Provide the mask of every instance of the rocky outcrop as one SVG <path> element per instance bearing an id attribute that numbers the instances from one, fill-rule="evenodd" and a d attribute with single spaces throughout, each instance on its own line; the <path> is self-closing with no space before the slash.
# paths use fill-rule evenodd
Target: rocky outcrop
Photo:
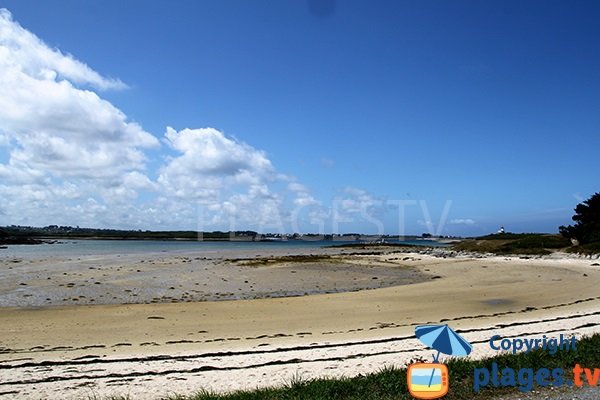
<path id="1" fill-rule="evenodd" d="M 11 236 L 3 230 L 0 230 L 0 246 L 4 245 L 21 244 L 26 244 L 31 245 L 44 243 L 43 241 L 32 237 L 24 236 Z"/>

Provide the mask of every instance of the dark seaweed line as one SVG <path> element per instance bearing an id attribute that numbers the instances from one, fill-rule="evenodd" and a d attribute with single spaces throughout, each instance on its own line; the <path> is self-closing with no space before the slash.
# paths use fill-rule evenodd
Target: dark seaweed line
<path id="1" fill-rule="evenodd" d="M 527 307 L 518 311 L 509 311 L 490 314 L 481 314 L 469 316 L 464 316 L 447 319 L 442 319 L 438 321 L 433 321 L 405 324 L 393 324 L 393 328 L 441 323 L 444 322 L 474 319 L 495 317 L 529 312 L 541 310 L 545 310 L 563 307 L 579 304 L 596 300 L 600 300 L 600 296 L 583 299 L 579 299 L 572 302 L 546 306 L 537 308 L 533 307 Z M 31 350 L 19 349 L 8 351 L 0 349 L 0 354 L 11 354 L 44 352 L 48 352 L 56 350 L 67 351 L 74 351 L 83 350 L 89 348 L 101 348 L 106 346 L 91 345 L 78 348 L 64 347 L 45 350 L 41 349 Z M 267 350 L 257 351 L 260 353 L 275 352 L 280 349 Z M 353 343 L 348 343 L 348 345 L 352 345 L 371 342 L 355 342 Z M 459 332 L 470 332 L 479 331 L 476 329 L 471 330 L 464 330 Z M 322 345 L 320 346 L 325 346 L 336 347 L 340 345 Z M 553 320 L 538 320 L 541 322 Z M 575 318 L 578 316 L 570 316 L 569 318 Z M 584 316 L 594 314 L 581 314 Z M 333 332 L 336 333 L 348 333 L 346 332 Z M 249 353 L 242 352 L 242 354 L 253 354 Z M 384 329 L 384 327 L 373 329 Z M 1 364 L 0 369 L 4 369 Z M 321 347 L 312 347 L 316 349 Z M 129 359 L 123 359 L 125 362 Z M 228 353 L 224 355 L 230 355 Z"/>
<path id="2" fill-rule="evenodd" d="M 45 383 L 61 381 L 82 380 L 86 379 L 91 380 L 115 378 L 120 379 L 135 377 L 156 376 L 161 376 L 175 374 L 191 374 L 203 372 L 218 371 L 226 371 L 250 369 L 279 365 L 307 363 L 314 362 L 342 361 L 344 360 L 384 354 L 390 354 L 409 351 L 403 350 L 401 351 L 389 351 L 371 354 L 359 354 L 343 357 L 334 357 L 306 360 L 298 358 L 294 358 L 286 360 L 278 360 L 262 363 L 243 366 L 233 366 L 225 367 L 205 366 L 189 369 L 156 371 L 138 372 L 133 372 L 122 374 L 92 375 L 70 376 L 52 376 L 42 379 L 36 379 L 7 382 L 0 382 L 0 385 L 20 385 Z"/>
<path id="3" fill-rule="evenodd" d="M 391 351 L 383 351 L 375 353 L 361 353 L 352 355 L 344 356 L 311 359 L 307 360 L 298 358 L 294 358 L 286 360 L 277 360 L 263 363 L 241 366 L 232 366 L 224 367 L 206 366 L 190 369 L 156 371 L 138 372 L 134 372 L 123 374 L 91 375 L 71 376 L 51 376 L 43 379 L 6 382 L 0 382 L 0 385 L 18 385 L 48 383 L 48 382 L 94 379 L 92 380 L 114 378 L 121 379 L 134 377 L 155 376 L 159 376 L 175 374 L 191 374 L 203 372 L 218 371 L 227 371 L 251 369 L 280 365 L 322 362 L 342 361 L 346 360 L 392 354 L 396 354 L 419 351 L 424 349 L 412 349 L 407 349 Z"/>
<path id="4" fill-rule="evenodd" d="M 360 353 L 351 355 L 325 358 L 319 358 L 306 360 L 298 358 L 294 358 L 287 360 L 278 360 L 257 364 L 238 366 L 221 367 L 207 366 L 191 369 L 138 372 L 133 372 L 125 374 L 92 375 L 70 376 L 53 376 L 42 379 L 34 380 L 6 382 L 0 382 L 0 385 L 14 385 L 44 383 L 59 381 L 74 380 L 97 379 L 120 378 L 133 378 L 143 376 L 150 376 L 176 374 L 185 374 L 212 371 L 226 371 L 259 368 L 275 365 L 295 364 L 319 362 L 342 361 L 359 358 L 365 358 L 383 355 L 407 353 L 423 351 L 423 347 L 398 350 L 390 350 L 371 353 Z M 536 335 L 563 332 L 563 328 L 554 330 L 520 333 L 510 336 L 502 336 L 509 338 L 523 336 L 524 334 L 531 335 Z M 591 327 L 600 326 L 600 323 L 586 323 L 586 324 L 575 327 L 572 330 Z M 472 341 L 471 344 L 480 344 L 488 342 L 488 338 L 483 340 Z M 168 360 L 172 361 L 181 357 L 167 357 Z M 109 360 L 98 360 L 99 364 Z M 153 360 L 156 361 L 164 361 L 162 360 Z"/>
<path id="5" fill-rule="evenodd" d="M 365 358 L 383 355 L 406 353 L 423 351 L 422 348 L 412 348 L 410 349 L 381 351 L 374 353 L 361 353 L 345 356 L 311 359 L 307 360 L 298 358 L 294 358 L 287 360 L 276 360 L 263 363 L 241 366 L 216 367 L 211 365 L 190 369 L 137 372 L 133 372 L 122 374 L 92 375 L 70 376 L 51 376 L 43 379 L 6 382 L 0 382 L 0 385 L 18 385 L 47 383 L 61 381 L 84 380 L 111 379 L 123 379 L 150 376 L 160 376 L 176 374 L 191 374 L 203 372 L 243 370 L 267 367 L 271 366 L 308 363 L 323 362 L 343 361 L 360 358 Z M 554 333 L 564 331 L 561 329 L 556 330 L 532 332 L 527 332 L 528 335 L 536 335 L 548 333 Z M 578 329 L 584 327 L 600 326 L 600 324 L 589 323 L 573 328 Z M 470 342 L 474 344 L 487 343 L 489 339 Z M 514 336 L 522 336 L 523 333 Z"/>
<path id="6" fill-rule="evenodd" d="M 270 350 L 258 350 L 236 351 L 204 353 L 195 355 L 177 356 L 161 355 L 145 357 L 139 357 L 112 359 L 93 359 L 54 361 L 29 362 L 20 364 L 6 365 L 0 365 L 0 370 L 7 369 L 13 369 L 35 367 L 54 366 L 77 365 L 102 364 L 130 362 L 177 361 L 186 361 L 194 359 L 218 357 L 282 353 L 294 351 L 300 351 L 341 347 L 347 347 L 374 344 L 379 344 L 400 341 L 415 338 L 411 335 L 409 336 L 401 336 L 390 338 L 377 339 L 355 342 L 301 346 L 285 348 L 278 348 Z M 488 328 L 458 329 L 455 331 L 462 333 L 483 332 L 498 329 L 503 329 L 508 327 L 534 325 L 540 323 L 580 318 L 590 316 L 600 315 L 600 311 L 596 311 L 590 313 L 550 318 L 546 319 L 495 325 Z"/>

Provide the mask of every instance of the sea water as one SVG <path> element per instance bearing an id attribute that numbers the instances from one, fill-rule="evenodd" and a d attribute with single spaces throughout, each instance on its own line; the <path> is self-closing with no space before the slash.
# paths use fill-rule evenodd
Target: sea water
<path id="1" fill-rule="evenodd" d="M 255 242 L 249 241 L 205 241 L 171 240 L 79 240 L 61 239 L 51 244 L 29 245 L 9 245 L 4 249 L 0 249 L 0 258 L 7 257 L 47 257 L 58 256 L 69 257 L 76 256 L 122 254 L 121 255 L 155 253 L 207 252 L 235 250 L 248 251 L 276 249 L 287 250 L 325 247 L 353 243 L 359 243 L 354 241 L 328 240 L 300 240 Z M 410 240 L 408 241 L 390 241 L 389 243 L 404 245 L 433 246 L 437 247 L 446 246 L 445 244 L 429 240 Z"/>

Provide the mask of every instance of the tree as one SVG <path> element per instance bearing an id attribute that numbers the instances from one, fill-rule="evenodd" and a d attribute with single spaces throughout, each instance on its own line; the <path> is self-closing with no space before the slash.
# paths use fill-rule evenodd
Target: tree
<path id="1" fill-rule="evenodd" d="M 596 193 L 588 199 L 577 205 L 574 210 L 575 214 L 572 218 L 576 223 L 573 225 L 559 227 L 560 234 L 570 239 L 577 239 L 580 244 L 584 244 L 594 242 L 600 242 L 600 193 Z"/>

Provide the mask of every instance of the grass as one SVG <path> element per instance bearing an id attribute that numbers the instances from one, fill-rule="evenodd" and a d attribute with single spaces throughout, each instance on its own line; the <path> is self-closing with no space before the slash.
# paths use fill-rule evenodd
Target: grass
<path id="1" fill-rule="evenodd" d="M 499 234 L 492 234 L 470 239 L 466 239 L 452 245 L 444 248 L 459 251 L 467 251 L 481 253 L 491 253 L 501 255 L 548 255 L 557 250 L 589 255 L 592 254 L 600 254 L 600 242 L 596 242 L 577 246 L 573 246 L 570 240 L 565 238 L 558 234 L 520 233 L 503 233 Z M 385 243 L 346 243 L 326 247 L 341 248 L 350 248 L 366 250 L 371 249 L 383 249 L 392 247 L 412 249 L 419 248 L 424 249 L 426 246 L 407 244 Z"/>
<path id="2" fill-rule="evenodd" d="M 590 243 L 582 245 L 572 247 L 567 250 L 568 252 L 575 253 L 590 255 L 593 254 L 600 254 L 600 242 L 592 242 L 594 243 Z"/>
<path id="3" fill-rule="evenodd" d="M 293 378 L 285 386 L 235 392 L 224 394 L 217 394 L 202 390 L 191 396 L 174 395 L 168 398 L 172 400 L 321 400 L 332 399 L 355 400 L 390 400 L 413 399 L 408 393 L 405 368 L 387 367 L 376 373 L 349 378 L 303 380 L 297 376 Z M 450 392 L 444 399 L 451 400 L 472 399 L 475 395 L 473 388 L 473 377 L 475 368 L 491 368 L 492 363 L 497 363 L 499 369 L 510 367 L 516 370 L 529 367 L 535 371 L 541 368 L 562 368 L 565 372 L 564 378 L 571 378 L 568 372 L 577 364 L 587 368 L 600 367 L 600 333 L 577 341 L 577 351 L 558 351 L 554 356 L 543 350 L 538 350 L 515 355 L 504 353 L 482 360 L 452 359 L 447 363 L 450 373 Z M 484 388 L 476 397 L 483 399 L 493 399 L 500 394 L 517 393 L 517 388 Z M 124 400 L 129 398 L 112 397 L 111 400 Z M 541 389 L 534 386 L 534 390 Z"/>
<path id="4" fill-rule="evenodd" d="M 452 248 L 459 251 L 468 251 L 492 253 L 502 255 L 514 254 L 523 255 L 544 255 L 549 254 L 555 250 L 567 250 L 571 245 L 571 241 L 557 234 L 519 234 L 505 233 L 489 235 L 473 239 L 468 239 L 453 245 Z"/>

